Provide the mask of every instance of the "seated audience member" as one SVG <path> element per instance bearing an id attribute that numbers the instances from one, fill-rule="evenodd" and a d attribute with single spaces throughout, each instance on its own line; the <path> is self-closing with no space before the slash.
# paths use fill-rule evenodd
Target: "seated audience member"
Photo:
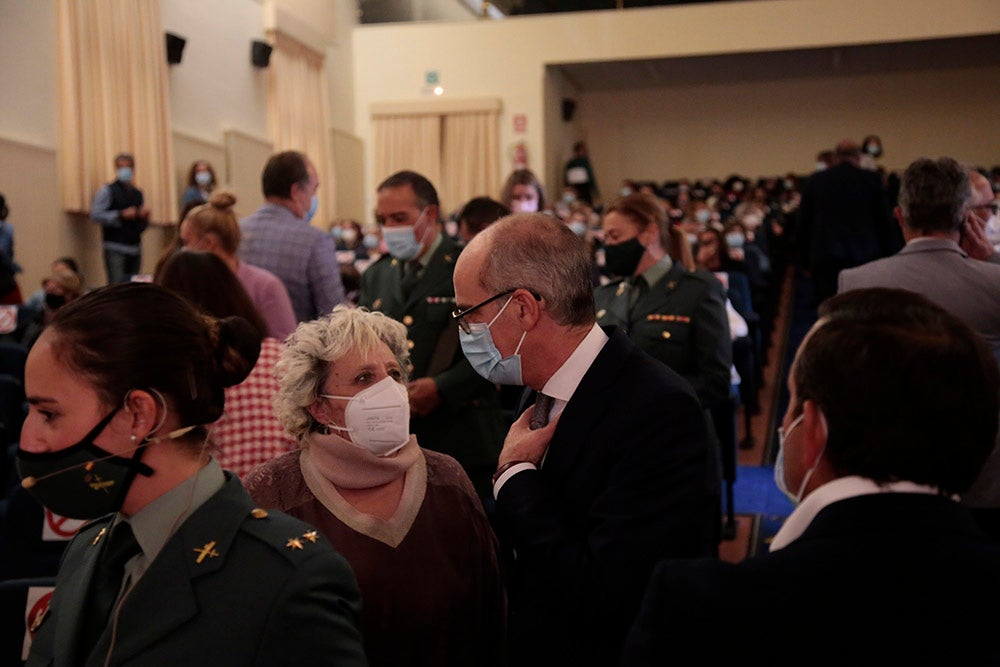
<path id="1" fill-rule="evenodd" d="M 664 561 L 655 571 L 620 664 L 635 667 L 702 660 L 709 640 L 714 661 L 777 664 L 1000 664 L 1000 647 L 995 640 L 996 616 L 984 609 L 1000 594 L 1000 546 L 979 529 L 970 512 L 955 500 L 973 481 L 993 446 L 998 416 L 998 370 L 986 346 L 965 324 L 919 295 L 907 291 L 879 288 L 846 292 L 820 305 L 820 317 L 798 350 L 789 375 L 790 402 L 779 433 L 780 451 L 775 480 L 798 505 L 773 540 L 770 552 L 735 564 L 712 561 Z M 726 641 L 719 641 L 719 627 L 725 622 Z M 781 640 L 760 642 L 778 631 Z"/>
<path id="2" fill-rule="evenodd" d="M 276 370 L 281 388 L 275 405 L 279 418 L 301 448 L 256 468 L 245 481 L 250 494 L 263 508 L 278 508 L 316 526 L 347 559 L 357 576 L 364 601 L 360 625 L 371 666 L 495 665 L 504 662 L 504 597 L 499 573 L 496 540 L 470 480 L 453 457 L 421 448 L 409 429 L 407 386 L 409 358 L 405 326 L 377 312 L 338 306 L 330 315 L 300 325 L 290 339 Z"/>
<path id="3" fill-rule="evenodd" d="M 50 323 L 56 312 L 66 304 L 76 299 L 82 295 L 82 288 L 78 274 L 63 270 L 57 270 L 52 274 L 42 280 L 43 300 L 42 309 L 35 311 L 22 310 L 30 319 L 25 323 L 20 336 L 20 342 L 26 347 L 30 349 L 38 338 L 45 327 Z"/>
<path id="4" fill-rule="evenodd" d="M 282 340 L 294 329 L 297 323 L 288 292 L 280 279 L 267 270 L 239 260 L 237 255 L 241 239 L 241 231 L 233 208 L 237 198 L 231 193 L 223 191 L 212 194 L 209 202 L 190 211 L 181 223 L 179 237 L 184 248 L 207 251 L 219 257 L 237 277 L 268 326 L 269 336 Z"/>
<path id="5" fill-rule="evenodd" d="M 187 181 L 187 185 L 182 195 L 181 206 L 182 210 L 191 205 L 199 205 L 208 202 L 217 184 L 215 172 L 210 163 L 203 160 L 193 162 L 190 168 Z"/>
<path id="6" fill-rule="evenodd" d="M 334 239 L 340 263 L 368 260 L 369 256 L 368 250 L 363 243 L 363 236 L 360 223 L 352 219 L 346 218 L 335 220 L 330 231 Z M 352 257 L 349 253 L 353 253 Z"/>
<path id="7" fill-rule="evenodd" d="M 547 210 L 544 189 L 536 175 L 528 169 L 519 169 L 512 172 L 503 186 L 500 198 L 501 203 L 513 212 L 542 212 Z"/>
<path id="8" fill-rule="evenodd" d="M 75 258 L 67 256 L 57 258 L 50 264 L 50 275 L 63 271 L 75 274 L 80 280 L 82 293 L 89 291 L 85 286 L 83 277 L 79 270 L 79 265 Z M 24 303 L 25 307 L 35 311 L 39 310 L 44 306 L 45 292 L 44 288 L 39 288 L 28 297 Z"/>
<path id="9" fill-rule="evenodd" d="M 500 218 L 510 214 L 511 210 L 503 204 L 488 197 L 477 197 L 467 202 L 458 215 L 459 227 L 459 238 L 462 243 L 468 243 L 475 235 Z"/>
<path id="10" fill-rule="evenodd" d="M 241 381 L 252 368 L 261 335 L 240 317 L 218 321 L 202 314 L 178 295 L 150 283 L 125 283 L 98 289 L 61 308 L 29 354 L 25 371 L 29 409 L 16 460 L 22 483 L 39 502 L 58 515 L 90 520 L 67 546 L 47 612 L 39 615 L 26 665 L 306 665 L 364 666 L 365 662 L 357 621 L 361 601 L 355 578 L 345 560 L 309 525 L 275 511 L 256 509 L 237 477 L 223 471 L 206 447 L 206 427 L 224 412 L 224 387 Z"/>
<path id="11" fill-rule="evenodd" d="M 283 348 L 281 341 L 269 336 L 266 324 L 236 277 L 217 255 L 208 252 L 181 251 L 168 258 L 154 275 L 154 282 L 184 297 L 203 312 L 217 318 L 239 316 L 250 322 L 259 332 L 262 338 L 260 354 L 251 372 L 241 383 L 225 388 L 225 409 L 221 417 L 209 427 L 209 437 L 218 450 L 219 464 L 242 478 L 256 465 L 294 449 L 295 445 L 275 416 L 272 403 L 278 389 L 274 368 Z"/>

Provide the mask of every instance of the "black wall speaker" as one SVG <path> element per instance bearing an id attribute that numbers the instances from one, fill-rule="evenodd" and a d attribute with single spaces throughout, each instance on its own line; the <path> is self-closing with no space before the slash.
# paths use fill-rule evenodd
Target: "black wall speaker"
<path id="1" fill-rule="evenodd" d="M 170 32 L 165 32 L 167 59 L 168 64 L 173 65 L 181 63 L 183 50 L 186 43 L 186 39 L 180 36 Z"/>
<path id="2" fill-rule="evenodd" d="M 573 99 L 567 98 L 562 98 L 562 117 L 563 121 L 568 122 L 572 120 L 576 107 L 576 103 Z"/>
<path id="3" fill-rule="evenodd" d="M 263 68 L 268 68 L 270 56 L 273 48 L 265 42 L 258 40 L 253 40 L 251 46 L 251 62 L 254 67 Z"/>

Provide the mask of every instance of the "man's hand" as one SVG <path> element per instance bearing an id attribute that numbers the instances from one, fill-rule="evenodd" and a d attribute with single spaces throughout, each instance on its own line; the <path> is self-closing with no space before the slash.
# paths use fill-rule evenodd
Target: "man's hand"
<path id="1" fill-rule="evenodd" d="M 137 210 L 136 217 L 144 219 L 149 217 L 151 210 L 148 206 L 143 206 L 142 208 Z"/>
<path id="2" fill-rule="evenodd" d="M 411 381 L 408 386 L 410 407 L 413 414 L 419 416 L 425 416 L 429 414 L 439 407 L 441 403 L 441 398 L 438 392 L 435 382 L 430 378 L 425 377 Z"/>
<path id="3" fill-rule="evenodd" d="M 136 218 L 138 211 L 137 207 L 129 207 L 122 210 L 120 214 L 122 219 L 131 220 Z"/>
<path id="4" fill-rule="evenodd" d="M 985 228 L 985 222 L 981 221 L 974 215 L 967 215 L 966 219 L 961 228 L 962 232 L 961 237 L 960 246 L 971 258 L 979 260 L 985 260 L 993 254 L 994 250 L 986 235 Z"/>
<path id="5" fill-rule="evenodd" d="M 540 462 L 554 433 L 555 428 L 561 414 L 550 420 L 546 426 L 536 430 L 530 430 L 530 421 L 533 409 L 529 406 L 511 427 L 506 437 L 498 462 L 498 468 L 511 461 L 530 461 L 537 466 Z"/>

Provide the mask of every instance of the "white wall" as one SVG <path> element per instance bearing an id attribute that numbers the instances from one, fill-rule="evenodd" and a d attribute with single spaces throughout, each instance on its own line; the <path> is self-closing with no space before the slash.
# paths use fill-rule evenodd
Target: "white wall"
<path id="1" fill-rule="evenodd" d="M 213 0 L 210 4 L 199 0 L 162 0 L 161 13 L 164 29 L 187 38 L 181 63 L 169 67 L 168 80 L 172 121 L 174 130 L 215 143 L 221 143 L 225 130 L 236 129 L 264 139 L 267 135 L 266 116 L 266 70 L 255 68 L 250 63 L 251 40 L 264 38 L 260 4 L 254 0 Z"/>
<path id="2" fill-rule="evenodd" d="M 0 19 L 4 28 L 0 45 L 0 137 L 51 148 L 56 143 L 56 12 L 54 0 L 27 2 L 23 0 L 0 0 Z M 0 182 L 0 193 L 4 186 Z"/>

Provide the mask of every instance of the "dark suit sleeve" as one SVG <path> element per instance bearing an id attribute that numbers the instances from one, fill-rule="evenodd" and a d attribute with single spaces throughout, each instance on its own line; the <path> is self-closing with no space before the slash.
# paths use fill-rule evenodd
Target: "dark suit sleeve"
<path id="1" fill-rule="evenodd" d="M 260 646 L 255 663 L 261 667 L 299 664 L 341 666 L 362 666 L 367 665 L 357 624 L 360 606 L 360 595 L 353 574 L 344 558 L 331 551 L 324 551 L 300 564 L 274 605 L 260 638 Z"/>
<path id="2" fill-rule="evenodd" d="M 697 350 L 697 373 L 691 380 L 697 394 L 706 408 L 722 403 L 728 399 L 731 385 L 732 346 L 725 304 L 725 294 L 721 283 L 713 277 L 703 299 L 699 302 L 695 320 L 695 342 Z"/>

